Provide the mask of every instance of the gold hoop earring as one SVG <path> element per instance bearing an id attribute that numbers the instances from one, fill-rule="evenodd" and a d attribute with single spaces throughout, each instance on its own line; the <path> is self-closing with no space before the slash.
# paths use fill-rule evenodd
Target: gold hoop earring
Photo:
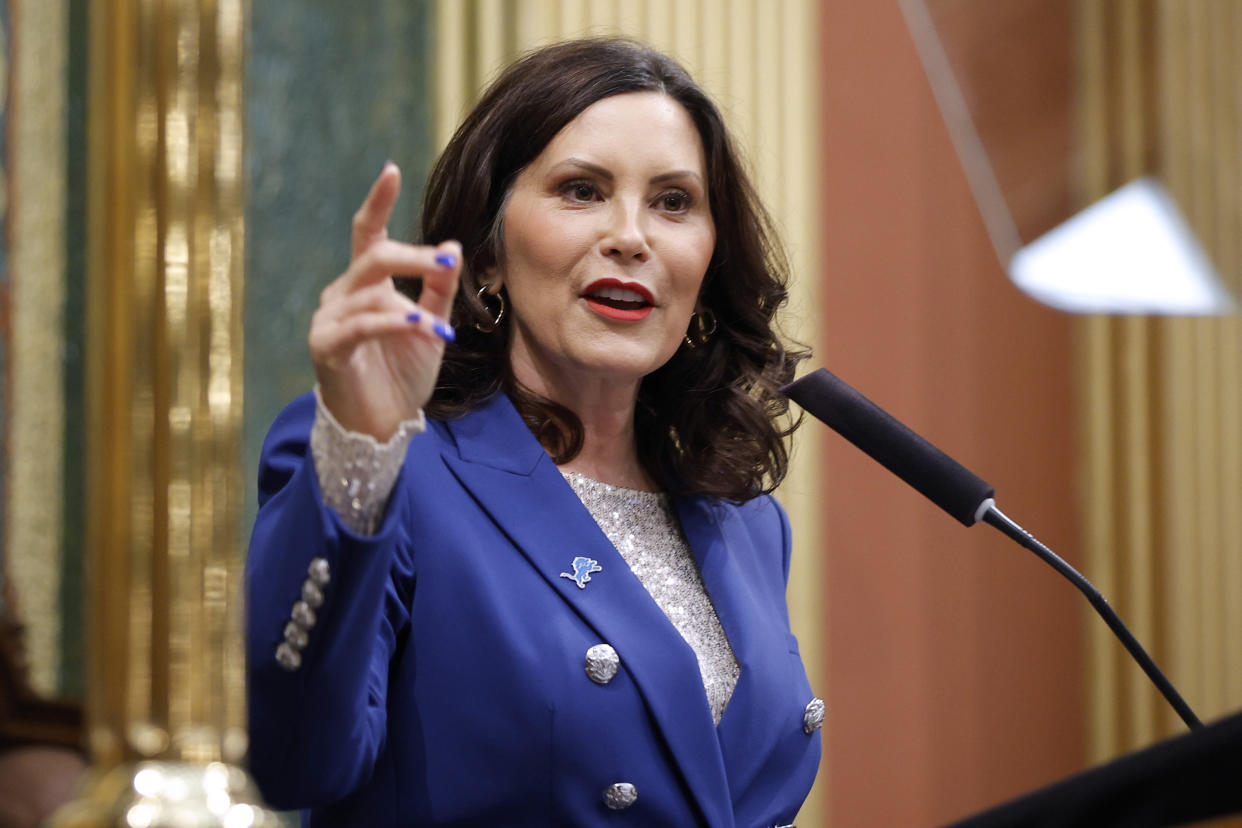
<path id="1" fill-rule="evenodd" d="M 717 320 L 713 311 L 707 307 L 702 310 L 692 313 L 690 325 L 684 337 L 684 341 L 688 348 L 693 349 L 700 345 L 706 344 L 717 329 Z M 692 331 L 694 335 L 692 339 L 691 335 Z"/>
<path id="2" fill-rule="evenodd" d="M 499 300 L 499 308 L 496 312 L 494 317 L 485 325 L 475 321 L 474 326 L 478 331 L 485 333 L 491 333 L 501 324 L 506 312 L 506 304 L 503 291 L 499 291 L 493 295 Z M 485 310 L 490 311 L 484 296 L 490 286 L 486 284 L 479 288 L 476 297 Z"/>

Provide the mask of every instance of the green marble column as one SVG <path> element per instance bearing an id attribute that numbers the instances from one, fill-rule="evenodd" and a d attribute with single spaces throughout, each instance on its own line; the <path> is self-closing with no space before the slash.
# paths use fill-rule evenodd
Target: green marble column
<path id="1" fill-rule="evenodd" d="M 389 233 L 398 238 L 411 238 L 433 149 L 431 128 L 432 4 L 429 0 L 264 0 L 251 4 L 246 72 L 247 256 L 245 323 L 245 463 L 248 529 L 255 511 L 255 475 L 262 438 L 273 419 L 290 400 L 313 387 L 313 375 L 305 343 L 310 321 L 322 288 L 348 264 L 350 219 L 384 162 L 391 158 L 403 168 L 405 187 Z"/>

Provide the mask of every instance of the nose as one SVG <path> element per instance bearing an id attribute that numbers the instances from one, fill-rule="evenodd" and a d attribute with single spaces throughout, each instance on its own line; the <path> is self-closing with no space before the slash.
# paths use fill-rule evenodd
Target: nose
<path id="1" fill-rule="evenodd" d="M 615 259 L 622 263 L 633 261 L 646 262 L 650 255 L 650 247 L 641 204 L 623 199 L 615 199 L 611 204 L 606 225 L 600 242 L 601 252 L 606 257 Z"/>

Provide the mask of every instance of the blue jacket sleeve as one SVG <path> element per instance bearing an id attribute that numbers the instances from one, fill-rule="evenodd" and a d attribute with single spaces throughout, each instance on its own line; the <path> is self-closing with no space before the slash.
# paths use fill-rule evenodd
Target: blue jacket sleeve
<path id="1" fill-rule="evenodd" d="M 390 660 L 406 625 L 413 580 L 399 515 L 400 477 L 379 533 L 365 538 L 352 533 L 322 501 L 308 440 L 316 403 L 308 394 L 287 408 L 273 425 L 263 446 L 259 477 L 259 509 L 250 544 L 246 570 L 248 704 L 251 771 L 268 802 L 280 808 L 304 808 L 335 801 L 366 783 L 385 739 L 387 680 Z M 326 560 L 330 576 L 296 669 L 287 669 L 275 659 L 294 605 L 300 600 L 311 562 Z"/>

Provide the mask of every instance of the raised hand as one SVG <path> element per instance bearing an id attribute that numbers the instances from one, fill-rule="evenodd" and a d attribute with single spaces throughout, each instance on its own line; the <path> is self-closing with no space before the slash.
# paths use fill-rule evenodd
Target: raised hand
<path id="1" fill-rule="evenodd" d="M 400 191 L 401 175 L 395 163 L 386 163 L 353 220 L 351 258 L 349 268 L 321 292 L 320 305 L 312 317 L 308 342 L 324 403 L 344 428 L 386 440 L 404 420 L 414 417 L 430 398 L 441 363 L 446 339 L 453 337 L 447 322 L 457 288 L 462 256 L 460 244 L 450 241 L 434 247 L 399 243 L 388 238 L 387 225 Z M 422 291 L 417 305 L 395 289 L 391 276 L 422 276 Z"/>

